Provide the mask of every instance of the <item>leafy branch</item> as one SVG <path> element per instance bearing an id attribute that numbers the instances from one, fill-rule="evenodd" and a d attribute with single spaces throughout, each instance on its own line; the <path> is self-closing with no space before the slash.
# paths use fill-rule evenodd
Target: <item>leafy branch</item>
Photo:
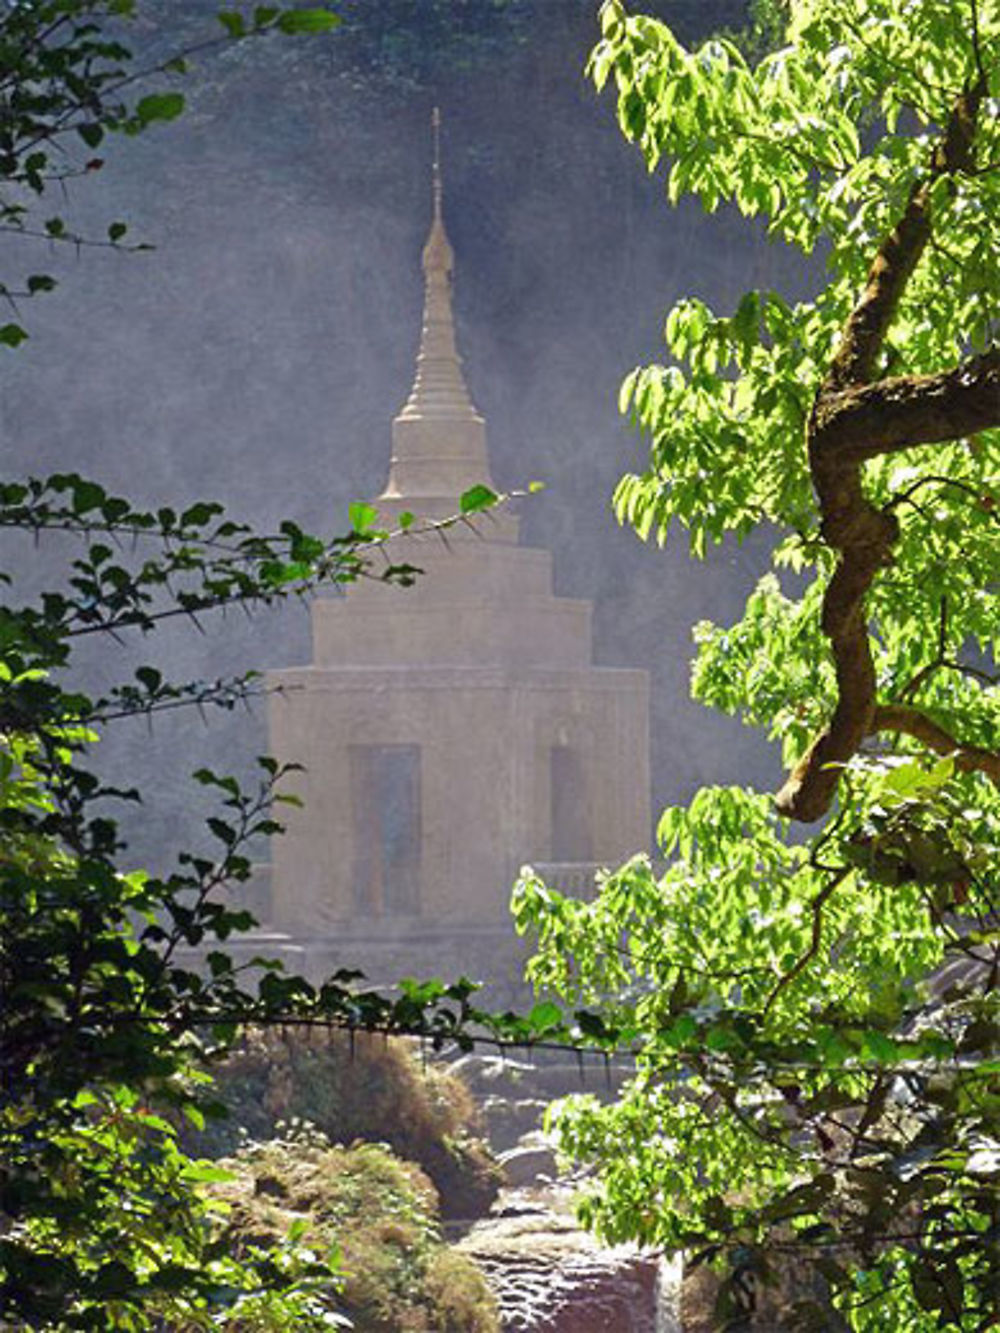
<path id="1" fill-rule="evenodd" d="M 109 133 L 140 134 L 159 123 L 173 121 L 185 110 L 184 94 L 173 89 L 149 92 L 132 102 L 128 95 L 134 87 L 185 74 L 191 61 L 231 43 L 282 33 L 288 35 L 332 31 L 342 20 L 325 6 L 308 8 L 258 5 L 246 12 L 239 8 L 223 9 L 216 14 L 222 29 L 217 34 L 185 45 L 164 58 L 137 64 L 133 51 L 120 39 L 126 24 L 138 14 L 136 0 L 40 0 L 30 5 L 7 6 L 0 17 L 0 47 L 4 53 L 0 75 L 0 183 L 14 192 L 0 199 L 0 232 L 82 246 L 103 246 L 131 250 L 149 249 L 146 245 L 121 245 L 127 226 L 119 221 L 109 225 L 107 239 L 88 237 L 68 227 L 60 216 L 47 219 L 42 228 L 29 223 L 30 205 L 25 201 L 77 177 L 92 175 L 104 166 L 103 158 L 92 156 Z M 18 324 L 1 331 L 0 341 L 13 348 L 28 335 Z M 79 162 L 72 160 L 67 139 L 81 140 L 89 156 Z M 46 286 L 27 284 L 22 295 L 31 296 L 54 285 L 49 278 Z M 54 163 L 52 153 L 61 153 L 68 160 Z"/>
<path id="2" fill-rule="evenodd" d="M 809 748 L 778 794 L 777 807 L 784 816 L 811 823 L 825 814 L 834 798 L 841 768 L 858 751 L 865 737 L 880 729 L 903 730 L 926 743 L 932 733 L 939 742 L 942 734 L 932 722 L 878 707 L 865 608 L 867 594 L 878 572 L 890 562 L 899 529 L 893 514 L 877 508 L 863 493 L 862 462 L 894 450 L 947 440 L 1000 425 L 1000 352 L 994 349 L 972 363 L 938 375 L 870 382 L 890 324 L 932 233 L 934 186 L 939 180 L 972 167 L 978 115 L 988 87 L 982 77 L 959 96 L 923 179 L 914 184 L 904 213 L 879 246 L 862 293 L 842 329 L 839 344 L 815 400 L 808 432 L 810 473 L 819 506 L 823 538 L 839 559 L 824 596 L 821 623 L 833 651 L 838 697 L 828 726 Z M 996 780 L 1000 761 L 964 751 L 967 761 Z"/>

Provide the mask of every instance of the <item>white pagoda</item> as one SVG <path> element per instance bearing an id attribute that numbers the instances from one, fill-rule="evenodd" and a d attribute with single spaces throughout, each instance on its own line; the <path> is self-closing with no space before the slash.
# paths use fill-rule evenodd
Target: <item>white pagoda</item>
<path id="1" fill-rule="evenodd" d="M 462 971 L 501 980 L 512 975 L 517 953 L 508 911 L 510 889 L 522 864 L 532 863 L 563 891 L 587 893 L 596 866 L 613 864 L 650 844 L 648 680 L 645 672 L 593 666 L 590 602 L 553 595 L 551 553 L 518 545 L 518 518 L 505 506 L 467 526 L 402 538 L 392 554 L 424 571 L 410 589 L 361 580 L 344 595 L 320 598 L 312 605 L 313 662 L 269 673 L 270 751 L 306 766 L 293 786 L 305 804 L 287 815 L 288 832 L 273 842 L 269 921 L 296 953 L 294 965 L 309 974 L 349 963 L 363 967 L 374 980 Z M 392 453 L 387 486 L 375 502 L 388 527 L 403 510 L 432 521 L 456 514 L 463 492 L 491 481 L 484 420 L 470 398 L 456 349 L 452 302 L 453 253 L 443 223 L 440 161 L 435 134 L 433 218 L 422 258 L 427 291 L 414 387 L 392 426 Z"/>

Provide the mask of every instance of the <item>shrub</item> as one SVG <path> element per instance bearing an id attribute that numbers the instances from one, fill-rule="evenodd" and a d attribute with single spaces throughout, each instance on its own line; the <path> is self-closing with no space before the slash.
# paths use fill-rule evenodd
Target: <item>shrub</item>
<path id="1" fill-rule="evenodd" d="M 495 1303 L 483 1277 L 468 1258 L 446 1248 L 439 1237 L 437 1196 L 431 1181 L 415 1164 L 398 1159 L 385 1145 L 358 1143 L 350 1147 L 334 1146 L 312 1128 L 295 1131 L 285 1138 L 249 1144 L 224 1163 L 233 1178 L 214 1190 L 228 1206 L 227 1238 L 236 1255 L 253 1246 L 275 1243 L 293 1230 L 316 1251 L 338 1250 L 344 1279 L 342 1293 L 330 1292 L 331 1308 L 347 1314 L 359 1333 L 500 1333 Z"/>
<path id="2" fill-rule="evenodd" d="M 263 1140 L 273 1137 L 281 1123 L 299 1120 L 313 1124 L 334 1143 L 349 1144 L 357 1140 L 386 1143 L 401 1157 L 417 1163 L 434 1183 L 445 1218 L 482 1216 L 498 1194 L 501 1172 L 478 1134 L 478 1116 L 471 1094 L 459 1078 L 431 1064 L 423 1069 L 406 1042 L 359 1033 L 353 1045 L 344 1034 L 321 1030 L 289 1029 L 252 1032 L 214 1071 L 221 1100 L 228 1106 L 229 1120 L 214 1123 L 203 1135 L 188 1134 L 193 1150 L 210 1156 L 234 1152 L 244 1138 Z"/>

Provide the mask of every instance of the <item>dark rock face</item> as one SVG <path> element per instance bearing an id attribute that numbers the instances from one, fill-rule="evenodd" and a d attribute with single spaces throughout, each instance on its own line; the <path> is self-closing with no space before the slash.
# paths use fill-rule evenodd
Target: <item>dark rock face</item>
<path id="1" fill-rule="evenodd" d="M 767 1287 L 759 1283 L 749 1289 L 748 1310 L 738 1320 L 734 1318 L 724 1326 L 738 1333 L 792 1333 L 807 1326 L 798 1308 L 803 1301 L 817 1305 L 819 1323 L 812 1323 L 808 1327 L 822 1328 L 825 1333 L 848 1333 L 848 1326 L 843 1316 L 833 1308 L 827 1287 L 821 1276 L 809 1266 L 797 1266 L 791 1261 L 773 1257 L 771 1263 L 773 1278 Z M 718 1276 L 705 1265 L 685 1272 L 677 1302 L 683 1333 L 716 1333 L 722 1326 L 715 1308 L 720 1286 Z"/>

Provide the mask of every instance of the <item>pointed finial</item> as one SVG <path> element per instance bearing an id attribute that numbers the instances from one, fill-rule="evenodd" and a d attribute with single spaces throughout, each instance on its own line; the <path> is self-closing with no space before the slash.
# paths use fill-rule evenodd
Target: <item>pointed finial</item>
<path id="1" fill-rule="evenodd" d="M 423 265 L 425 273 L 432 269 L 444 270 L 450 275 L 453 265 L 453 255 L 443 222 L 443 191 L 441 161 L 440 110 L 436 105 L 432 111 L 431 123 L 433 144 L 432 175 L 433 214 L 432 223 L 423 254 Z"/>
<path id="2" fill-rule="evenodd" d="M 443 193 L 441 169 L 440 133 L 441 115 L 439 107 L 435 106 L 432 112 L 433 150 L 433 187 L 434 215 L 436 219 L 440 220 L 442 215 L 442 199 Z"/>

